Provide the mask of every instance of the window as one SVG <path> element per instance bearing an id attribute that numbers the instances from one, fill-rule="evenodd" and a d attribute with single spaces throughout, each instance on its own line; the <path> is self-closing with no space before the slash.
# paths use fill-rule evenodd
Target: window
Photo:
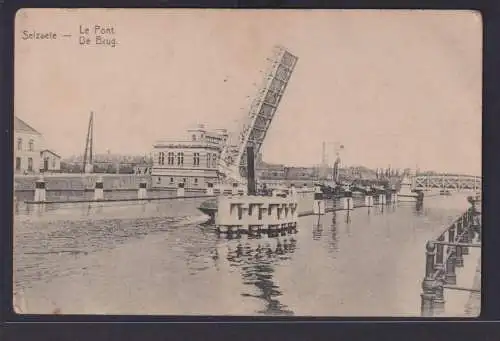
<path id="1" fill-rule="evenodd" d="M 158 163 L 160 165 L 164 165 L 164 162 L 165 156 L 164 152 L 160 152 L 159 154 Z"/>
<path id="2" fill-rule="evenodd" d="M 22 142 L 23 144 L 22 138 L 18 138 L 17 143 L 17 149 L 18 151 L 22 151 Z"/>
<path id="3" fill-rule="evenodd" d="M 14 169 L 19 170 L 21 169 L 21 159 L 20 157 L 16 157 L 16 166 L 15 166 L 16 168 Z"/>
<path id="4" fill-rule="evenodd" d="M 31 138 L 29 141 L 29 143 L 28 147 L 30 152 L 33 152 L 34 150 L 34 142 Z"/>
<path id="5" fill-rule="evenodd" d="M 56 158 L 52 159 L 52 169 L 54 170 L 56 167 L 56 159 L 54 159 Z"/>
<path id="6" fill-rule="evenodd" d="M 183 178 L 182 182 L 185 183 L 186 183 L 186 178 Z"/>
<path id="7" fill-rule="evenodd" d="M 198 183 L 198 178 L 194 178 L 194 183 L 197 187 Z"/>
<path id="8" fill-rule="evenodd" d="M 216 168 L 217 166 L 217 154 L 212 154 L 212 167 Z"/>
<path id="9" fill-rule="evenodd" d="M 206 163 L 206 167 L 209 168 L 211 167 L 211 154 L 209 153 L 207 153 Z"/>
<path id="10" fill-rule="evenodd" d="M 167 159 L 168 165 L 173 165 L 174 163 L 174 154 L 173 152 L 169 152 L 167 156 Z"/>
<path id="11" fill-rule="evenodd" d="M 157 184 L 160 184 L 161 182 L 161 177 L 158 177 L 157 180 Z"/>
<path id="12" fill-rule="evenodd" d="M 196 136 L 194 133 L 192 136 L 192 141 L 196 141 Z"/>
<path id="13" fill-rule="evenodd" d="M 28 171 L 33 171 L 33 160 L 30 156 L 28 159 Z"/>
<path id="14" fill-rule="evenodd" d="M 174 179 L 172 176 L 170 179 L 170 183 L 173 184 L 174 183 Z"/>
<path id="15" fill-rule="evenodd" d="M 179 154 L 178 152 L 177 159 L 177 165 L 181 166 L 183 165 L 184 157 L 184 153 L 180 152 Z"/>
<path id="16" fill-rule="evenodd" d="M 195 166 L 199 166 L 200 164 L 200 154 L 198 153 L 194 153 L 193 161 L 193 165 Z"/>

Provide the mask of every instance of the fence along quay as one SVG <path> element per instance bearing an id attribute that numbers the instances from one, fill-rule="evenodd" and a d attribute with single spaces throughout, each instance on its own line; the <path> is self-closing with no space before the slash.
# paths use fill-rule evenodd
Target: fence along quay
<path id="1" fill-rule="evenodd" d="M 466 291 L 473 293 L 478 293 L 481 289 L 473 288 L 469 288 L 457 286 L 457 279 L 456 268 L 460 268 L 464 266 L 464 256 L 469 255 L 469 248 L 481 248 L 481 231 L 482 227 L 481 218 L 481 212 L 479 205 L 481 202 L 480 196 L 467 198 L 472 207 L 461 215 L 434 240 L 428 241 L 426 245 L 426 257 L 425 276 L 422 283 L 421 306 L 421 316 L 426 317 L 432 317 L 444 313 L 445 309 L 444 289 Z"/>

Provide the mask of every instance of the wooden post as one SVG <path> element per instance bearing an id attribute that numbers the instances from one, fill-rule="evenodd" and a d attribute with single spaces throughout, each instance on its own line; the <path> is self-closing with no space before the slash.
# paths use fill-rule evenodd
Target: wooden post
<path id="1" fill-rule="evenodd" d="M 435 250 L 435 245 L 433 242 L 429 241 L 426 246 L 426 270 L 425 277 L 422 284 L 423 293 L 421 295 L 421 315 L 425 317 L 433 317 L 433 306 L 434 300 L 436 296 L 436 288 L 435 281 L 433 277 L 434 271 L 434 258 L 436 253 Z"/>

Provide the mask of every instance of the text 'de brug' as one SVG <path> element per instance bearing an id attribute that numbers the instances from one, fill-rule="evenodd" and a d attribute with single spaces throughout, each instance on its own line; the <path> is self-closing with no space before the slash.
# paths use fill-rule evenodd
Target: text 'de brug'
<path id="1" fill-rule="evenodd" d="M 80 25 L 79 30 L 79 44 L 83 46 L 90 46 L 115 47 L 118 45 L 118 41 L 116 37 L 116 28 L 112 25 L 97 24 L 93 25 Z"/>

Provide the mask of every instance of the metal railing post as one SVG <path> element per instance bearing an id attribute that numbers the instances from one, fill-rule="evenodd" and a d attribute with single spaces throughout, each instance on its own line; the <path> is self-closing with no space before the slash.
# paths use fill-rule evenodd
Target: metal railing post
<path id="1" fill-rule="evenodd" d="M 463 243 L 472 243 L 469 241 L 470 227 L 466 219 L 466 215 L 464 215 L 461 217 L 462 227 L 462 237 L 460 238 L 460 242 Z M 462 249 L 462 255 L 468 255 L 469 253 L 469 247 L 465 246 L 463 246 Z"/>
<path id="2" fill-rule="evenodd" d="M 455 266 L 460 268 L 464 266 L 464 261 L 462 252 L 463 248 L 462 246 L 456 245 L 455 248 Z"/>
<path id="3" fill-rule="evenodd" d="M 471 210 L 468 210 L 466 214 L 467 220 L 468 231 L 467 238 L 468 243 L 471 244 L 473 243 L 475 233 L 473 227 L 473 221 L 470 215 L 471 214 Z"/>
<path id="4" fill-rule="evenodd" d="M 433 242 L 429 241 L 426 246 L 426 270 L 425 277 L 422 283 L 423 292 L 421 295 L 421 315 L 425 317 L 433 317 L 433 306 L 434 300 L 436 296 L 436 285 L 435 281 L 433 277 L 434 273 L 434 260 L 436 252 L 435 250 L 436 246 Z"/>
<path id="5" fill-rule="evenodd" d="M 456 283 L 455 261 L 455 252 L 452 247 L 451 252 L 448 256 L 447 260 L 446 261 L 446 267 L 445 280 L 446 284 L 455 285 Z"/>
<path id="6" fill-rule="evenodd" d="M 435 270 L 444 270 L 445 266 L 444 265 L 444 245 L 440 243 L 438 243 L 436 247 L 436 249 Z M 438 239 L 438 242 L 444 242 L 444 235 L 440 235 Z"/>
<path id="7" fill-rule="evenodd" d="M 443 274 L 442 272 L 436 280 L 435 297 L 433 303 L 433 311 L 434 315 L 442 314 L 445 310 L 444 288 L 444 281 Z"/>
<path id="8" fill-rule="evenodd" d="M 452 224 L 448 230 L 448 242 L 451 243 L 455 243 L 455 224 Z"/>
<path id="9" fill-rule="evenodd" d="M 455 223 L 456 229 L 456 241 L 459 242 L 463 231 L 462 221 L 459 217 Z"/>

